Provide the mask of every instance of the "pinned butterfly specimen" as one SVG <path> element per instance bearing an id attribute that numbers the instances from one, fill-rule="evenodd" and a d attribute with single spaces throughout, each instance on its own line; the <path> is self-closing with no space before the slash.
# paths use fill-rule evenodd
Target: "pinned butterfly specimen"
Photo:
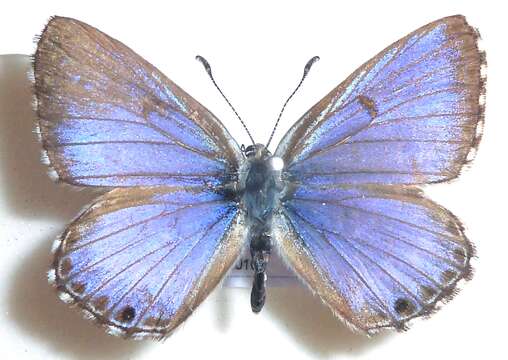
<path id="1" fill-rule="evenodd" d="M 458 280 L 470 278 L 473 248 L 456 216 L 424 196 L 418 185 L 448 181 L 458 176 L 479 142 L 483 111 L 485 56 L 477 47 L 478 34 L 462 16 L 452 16 L 430 23 L 399 40 L 368 61 L 302 116 L 284 137 L 273 154 L 261 143 L 240 147 L 214 115 L 132 50 L 96 29 L 75 19 L 52 17 L 40 37 L 34 59 L 35 90 L 39 132 L 46 159 L 56 180 L 79 187 L 98 187 L 106 190 L 70 224 L 54 246 L 54 262 L 48 276 L 64 301 L 76 304 L 86 315 L 107 328 L 110 333 L 129 338 L 163 338 L 185 320 L 225 275 L 245 245 L 250 248 L 254 269 L 251 308 L 259 313 L 266 298 L 265 280 L 270 254 L 276 249 L 305 284 L 343 321 L 360 332 L 372 334 L 383 328 L 405 329 L 410 319 L 431 314 L 441 302 L 454 294 Z M 203 57 L 198 58 L 213 79 L 210 66 Z M 304 78 L 314 61 L 315 57 L 305 67 Z"/>

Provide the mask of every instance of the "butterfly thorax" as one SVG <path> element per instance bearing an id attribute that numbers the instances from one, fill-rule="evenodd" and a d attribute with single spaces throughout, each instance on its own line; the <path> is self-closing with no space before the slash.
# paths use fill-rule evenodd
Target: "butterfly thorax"
<path id="1" fill-rule="evenodd" d="M 240 170 L 239 185 L 242 207 L 246 214 L 247 228 L 247 240 L 250 246 L 253 267 L 255 272 L 251 297 L 251 304 L 253 312 L 258 312 L 262 309 L 265 299 L 265 291 L 266 269 L 271 249 L 271 226 L 273 214 L 277 210 L 283 188 L 283 184 L 281 180 L 282 160 L 271 155 L 264 145 L 258 144 L 249 146 L 245 150 L 246 158 Z"/>

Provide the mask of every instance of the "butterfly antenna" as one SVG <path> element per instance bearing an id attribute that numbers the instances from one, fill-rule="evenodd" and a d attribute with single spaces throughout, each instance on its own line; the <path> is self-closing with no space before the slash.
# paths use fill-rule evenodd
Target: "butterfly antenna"
<path id="1" fill-rule="evenodd" d="M 314 56 L 307 62 L 304 68 L 304 72 L 302 77 L 299 83 L 295 89 L 287 99 L 283 105 L 275 124 L 271 134 L 267 143 L 266 147 L 267 149 L 272 140 L 279 123 L 286 106 L 291 99 L 299 89 L 307 76 L 310 70 L 314 63 L 318 61 L 320 59 L 319 56 Z"/>
<path id="2" fill-rule="evenodd" d="M 212 82 L 216 88 L 225 100 L 234 113 L 241 123 L 243 127 L 247 133 L 253 145 L 255 145 L 255 142 L 251 134 L 246 125 L 239 115 L 236 110 L 224 94 L 220 88 L 217 84 L 212 74 L 211 66 L 210 65 L 208 61 L 203 57 L 199 55 L 196 55 L 196 60 L 200 61 L 203 66 L 205 69 Z"/>

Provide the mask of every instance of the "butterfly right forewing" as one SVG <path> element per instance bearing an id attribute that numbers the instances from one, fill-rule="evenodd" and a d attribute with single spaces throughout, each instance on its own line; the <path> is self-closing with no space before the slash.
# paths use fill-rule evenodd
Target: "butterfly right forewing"
<path id="1" fill-rule="evenodd" d="M 444 181 L 455 178 L 471 156 L 480 139 L 484 113 L 485 79 L 481 72 L 485 64 L 485 55 L 478 48 L 479 35 L 460 15 L 439 20 L 422 27 L 388 47 L 362 66 L 308 111 L 283 138 L 275 154 L 284 159 L 287 170 L 295 181 L 316 185 L 329 184 L 419 184 Z"/>

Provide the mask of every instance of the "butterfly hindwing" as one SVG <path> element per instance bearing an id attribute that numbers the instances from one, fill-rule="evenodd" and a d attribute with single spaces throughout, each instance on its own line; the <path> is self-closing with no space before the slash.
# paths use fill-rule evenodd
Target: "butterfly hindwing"
<path id="1" fill-rule="evenodd" d="M 64 299 L 75 303 L 100 324 L 108 327 L 111 333 L 128 337 L 147 337 L 162 338 L 184 320 L 212 290 L 237 257 L 243 242 L 243 232 L 242 217 L 233 201 L 226 201 L 222 196 L 208 190 L 192 188 L 169 188 L 165 187 L 149 188 L 115 189 L 100 197 L 71 224 L 56 244 L 54 267 L 50 272 L 50 277 Z"/>
<path id="2" fill-rule="evenodd" d="M 389 327 L 403 329 L 409 319 L 431 313 L 437 302 L 452 295 L 457 281 L 471 275 L 470 259 L 473 254 L 472 246 L 465 236 L 460 221 L 448 211 L 424 197 L 416 189 L 368 185 L 370 186 L 311 188 L 304 186 L 296 187 L 289 199 L 285 201 L 284 210 L 276 223 L 275 234 L 285 256 L 299 275 L 332 309 L 339 316 L 358 330 L 373 333 L 382 328 Z"/>
<path id="3" fill-rule="evenodd" d="M 436 21 L 419 29 L 393 44 L 366 63 L 307 112 L 284 137 L 277 149 L 276 154 L 284 159 L 289 173 L 295 181 L 311 184 L 418 184 L 445 181 L 457 176 L 462 166 L 467 162 L 469 152 L 478 144 L 484 110 L 479 100 L 484 93 L 484 82 L 480 73 L 485 58 L 477 47 L 478 33 L 468 25 L 462 16 L 455 16 Z"/>
<path id="4" fill-rule="evenodd" d="M 484 80 L 481 73 L 484 57 L 477 47 L 478 34 L 460 15 L 437 20 L 419 29 L 391 45 L 361 67 L 303 116 L 284 137 L 276 152 L 286 163 L 284 177 L 288 182 L 288 190 L 284 196 L 280 213 L 275 219 L 274 232 L 278 247 L 289 264 L 311 289 L 316 292 L 335 314 L 356 329 L 371 334 L 382 328 L 404 329 L 409 319 L 432 313 L 439 301 L 452 295 L 459 280 L 471 276 L 470 261 L 474 249 L 465 236 L 460 221 L 448 211 L 424 197 L 414 185 L 445 181 L 456 177 L 479 141 L 483 110 Z"/>
<path id="5" fill-rule="evenodd" d="M 241 156 L 238 146 L 220 122 L 207 110 L 150 64 L 124 45 L 92 27 L 74 19 L 55 17 L 48 24 L 41 35 L 34 58 L 35 91 L 40 134 L 49 162 L 60 180 L 74 185 L 101 186 L 201 185 L 205 183 L 218 185 L 228 171 L 238 167 Z"/>

